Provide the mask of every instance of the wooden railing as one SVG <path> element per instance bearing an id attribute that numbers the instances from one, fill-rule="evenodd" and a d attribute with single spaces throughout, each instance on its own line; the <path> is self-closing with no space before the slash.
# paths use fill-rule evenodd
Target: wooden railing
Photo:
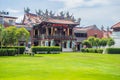
<path id="1" fill-rule="evenodd" d="M 34 38 L 41 39 L 76 39 L 75 36 L 68 36 L 62 35 L 58 35 L 50 36 L 52 35 L 46 36 L 47 35 L 41 36 L 36 36 L 38 35 L 34 36 Z"/>

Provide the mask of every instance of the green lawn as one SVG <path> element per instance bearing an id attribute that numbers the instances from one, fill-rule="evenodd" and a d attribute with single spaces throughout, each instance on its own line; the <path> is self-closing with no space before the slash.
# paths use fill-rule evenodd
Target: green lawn
<path id="1" fill-rule="evenodd" d="M 59 54 L 41 54 L 33 56 L 23 55 L 25 56 L 14 56 L 0 57 L 0 80 L 120 80 L 120 54 L 94 54 L 86 53 L 88 54 L 78 53 L 63 53 Z"/>

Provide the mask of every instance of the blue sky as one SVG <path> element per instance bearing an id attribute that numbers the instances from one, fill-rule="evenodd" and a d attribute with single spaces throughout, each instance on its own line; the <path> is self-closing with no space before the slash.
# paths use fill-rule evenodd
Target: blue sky
<path id="1" fill-rule="evenodd" d="M 4 10 L 5 11 L 9 11 L 10 14 L 8 15 L 18 17 L 17 23 L 18 21 L 19 23 L 22 19 L 24 14 L 24 7 L 28 7 L 30 8 L 32 13 L 35 13 L 35 9 L 39 9 L 44 10 L 46 9 L 51 10 L 55 12 L 56 12 L 56 14 L 61 11 L 65 11 L 65 12 L 69 11 L 72 14 L 77 18 L 81 17 L 81 25 L 79 26 L 83 26 L 82 27 L 91 25 L 96 24 L 100 29 L 101 25 L 104 25 L 106 27 L 110 27 L 114 24 L 120 21 L 120 0 L 0 0 L 0 11 Z"/>

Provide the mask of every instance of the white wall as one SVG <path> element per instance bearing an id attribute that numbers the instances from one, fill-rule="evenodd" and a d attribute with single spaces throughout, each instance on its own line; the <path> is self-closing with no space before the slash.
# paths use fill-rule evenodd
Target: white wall
<path id="1" fill-rule="evenodd" d="M 72 48 L 62 48 L 62 51 L 65 52 L 69 52 L 73 51 Z"/>
<path id="2" fill-rule="evenodd" d="M 112 47 L 120 47 L 120 31 L 118 32 L 113 32 L 111 36 L 114 40 L 115 41 L 115 45 Z"/>

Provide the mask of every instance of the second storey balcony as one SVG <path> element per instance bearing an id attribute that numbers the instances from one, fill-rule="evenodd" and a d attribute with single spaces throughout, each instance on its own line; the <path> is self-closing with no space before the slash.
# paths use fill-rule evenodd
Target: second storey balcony
<path id="1" fill-rule="evenodd" d="M 61 40 L 76 40 L 75 36 L 71 36 L 59 35 L 50 36 L 52 35 L 45 36 L 47 35 L 43 35 L 39 36 L 37 35 L 32 37 L 34 38 L 43 40 L 41 39 L 48 39 Z"/>

